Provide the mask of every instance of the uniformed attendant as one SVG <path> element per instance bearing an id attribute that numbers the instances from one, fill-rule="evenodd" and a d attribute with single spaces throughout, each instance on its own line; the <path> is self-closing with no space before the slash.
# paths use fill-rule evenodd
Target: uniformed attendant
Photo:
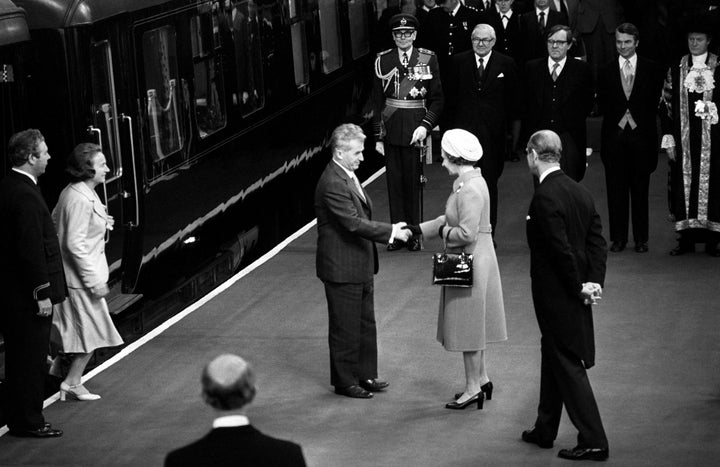
<path id="1" fill-rule="evenodd" d="M 437 58 L 432 51 L 413 47 L 417 32 L 418 22 L 414 16 L 407 14 L 398 14 L 391 18 L 390 25 L 396 47 L 379 53 L 375 63 L 375 76 L 372 100 L 377 151 L 386 156 L 387 178 L 391 220 L 393 224 L 403 221 L 414 225 L 420 223 L 420 189 L 421 163 L 417 147 L 426 139 L 428 133 L 437 123 L 444 103 Z M 419 239 L 413 238 L 407 244 L 408 250 L 415 251 L 420 249 Z M 393 251 L 406 246 L 404 242 L 394 241 L 387 246 L 388 250 Z"/>

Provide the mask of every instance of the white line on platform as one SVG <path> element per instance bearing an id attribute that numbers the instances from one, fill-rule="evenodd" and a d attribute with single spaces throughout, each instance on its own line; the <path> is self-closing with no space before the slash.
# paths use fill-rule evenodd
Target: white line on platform
<path id="1" fill-rule="evenodd" d="M 238 281 L 274 257 L 288 245 L 316 225 L 318 219 L 314 220 L 304 226 L 264 255 L 217 287 L 200 299 L 177 314 L 173 316 L 137 340 L 125 347 L 118 353 L 82 377 L 82 383 L 84 383 L 117 363 L 168 329 L 224 291 Z M 385 172 L 384 167 L 364 181 L 363 186 L 367 186 Z M 59 392 L 47 398 L 44 402 L 43 408 L 46 408 L 59 400 Z M 0 430 L 0 437 L 8 432 L 7 426 L 2 426 Z"/>

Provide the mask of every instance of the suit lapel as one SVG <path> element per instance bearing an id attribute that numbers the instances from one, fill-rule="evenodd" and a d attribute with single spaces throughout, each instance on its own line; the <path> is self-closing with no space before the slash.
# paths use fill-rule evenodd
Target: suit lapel
<path id="1" fill-rule="evenodd" d="M 485 69 L 482 89 L 484 90 L 487 89 L 492 82 L 498 75 L 498 67 L 499 67 L 497 58 L 496 53 L 492 53 Z"/>

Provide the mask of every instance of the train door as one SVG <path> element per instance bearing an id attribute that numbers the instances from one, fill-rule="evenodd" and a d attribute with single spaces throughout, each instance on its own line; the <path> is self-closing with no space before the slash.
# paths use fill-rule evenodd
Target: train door
<path id="1" fill-rule="evenodd" d="M 118 70 L 120 62 L 114 55 L 116 48 L 111 47 L 111 39 L 104 37 L 96 38 L 92 41 L 89 54 L 92 86 L 91 122 L 87 128 L 90 140 L 100 145 L 106 157 L 110 171 L 100 191 L 101 196 L 108 209 L 109 214 L 115 218 L 115 228 L 106 239 L 106 254 L 112 271 L 118 267 L 122 268 L 123 292 L 131 292 L 136 282 L 142 257 L 141 236 L 141 216 L 140 201 L 141 195 L 138 169 L 135 156 L 135 136 L 137 123 L 133 119 L 132 104 L 129 99 L 122 101 L 119 86 L 123 76 Z"/>

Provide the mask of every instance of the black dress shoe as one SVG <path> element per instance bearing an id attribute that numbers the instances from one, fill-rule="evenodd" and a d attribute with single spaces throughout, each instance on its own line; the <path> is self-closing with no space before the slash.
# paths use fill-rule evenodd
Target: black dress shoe
<path id="1" fill-rule="evenodd" d="M 645 253 L 649 250 L 648 246 L 646 242 L 640 242 L 635 244 L 634 251 L 640 253 Z"/>
<path id="2" fill-rule="evenodd" d="M 608 459 L 609 455 L 609 448 L 584 448 L 576 447 L 572 449 L 563 449 L 558 452 L 558 457 L 571 460 L 585 460 L 604 461 Z"/>
<path id="3" fill-rule="evenodd" d="M 352 398 L 368 399 L 373 397 L 373 393 L 366 390 L 357 385 L 353 385 L 345 387 L 335 387 L 335 393 L 341 395 Z"/>
<path id="4" fill-rule="evenodd" d="M 544 449 L 548 449 L 553 447 L 553 440 L 548 440 L 541 438 L 535 427 L 531 429 L 522 432 L 522 440 L 528 443 L 535 444 Z"/>
<path id="5" fill-rule="evenodd" d="M 32 430 L 24 430 L 18 431 L 10 430 L 9 433 L 10 435 L 18 437 L 37 438 L 46 438 L 61 437 L 63 433 L 62 430 L 56 429 L 51 428 L 50 424 L 46 423 L 43 427 L 38 429 Z"/>
<path id="6" fill-rule="evenodd" d="M 395 240 L 387 245 L 387 251 L 396 251 L 401 249 L 405 246 L 405 242 Z"/>
<path id="7" fill-rule="evenodd" d="M 679 242 L 677 246 L 668 253 L 672 256 L 677 256 L 685 254 L 685 253 L 694 252 L 695 248 L 694 244 L 688 243 Z"/>
<path id="8" fill-rule="evenodd" d="M 621 252 L 625 249 L 626 245 L 626 242 L 614 241 L 613 241 L 611 246 L 610 249 L 611 252 Z"/>
<path id="9" fill-rule="evenodd" d="M 389 386 L 389 383 L 376 378 L 374 379 L 369 379 L 360 381 L 359 384 L 361 387 L 367 391 L 381 391 L 385 389 Z"/>
<path id="10" fill-rule="evenodd" d="M 411 238 L 407 244 L 407 249 L 410 251 L 420 251 L 421 249 L 421 244 L 419 239 L 417 238 Z"/>

